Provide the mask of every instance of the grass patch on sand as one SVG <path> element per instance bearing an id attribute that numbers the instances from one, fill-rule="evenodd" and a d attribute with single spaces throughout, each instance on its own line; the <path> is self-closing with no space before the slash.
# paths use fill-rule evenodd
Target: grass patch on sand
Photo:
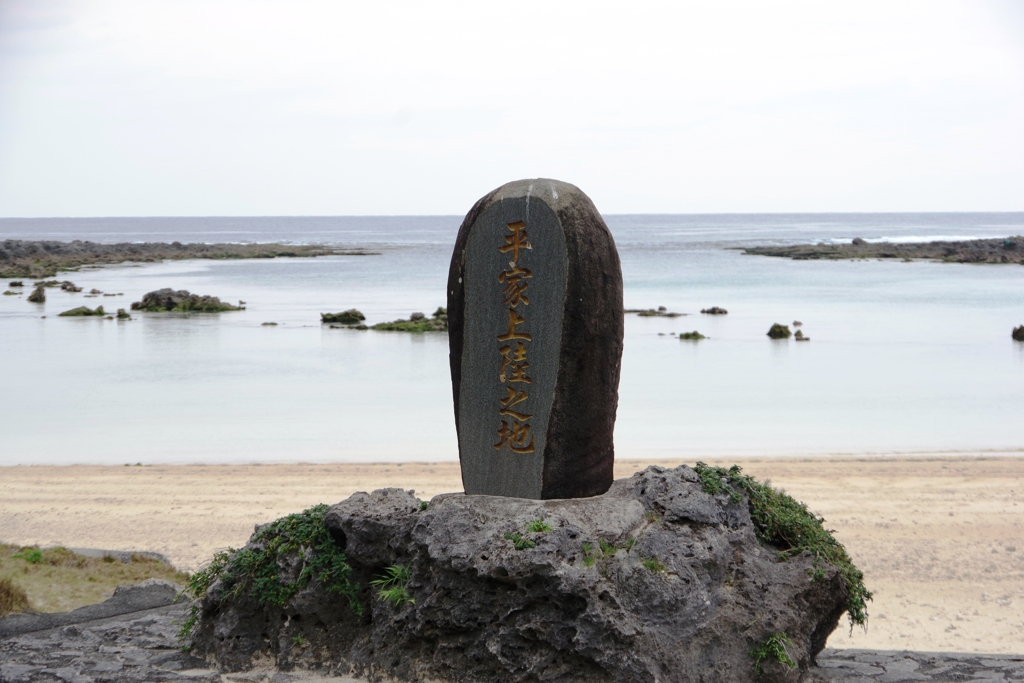
<path id="1" fill-rule="evenodd" d="M 118 585 L 133 585 L 150 578 L 160 578 L 184 585 L 189 575 L 177 570 L 173 566 L 145 556 L 133 555 L 131 561 L 126 563 L 110 556 L 95 558 L 80 555 L 61 547 L 44 549 L 5 544 L 0 544 L 0 582 L 8 581 L 11 589 L 0 588 L 0 593 L 22 591 L 27 599 L 27 605 L 20 604 L 10 611 L 62 612 L 101 602 L 110 596 Z"/>
<path id="2" fill-rule="evenodd" d="M 12 581 L 9 577 L 0 578 L 0 617 L 13 613 L 25 612 L 29 610 L 29 604 L 27 595 L 23 589 Z"/>
<path id="3" fill-rule="evenodd" d="M 772 488 L 768 482 L 758 482 L 751 476 L 743 474 L 738 464 L 728 468 L 712 467 L 698 461 L 694 468 L 701 480 L 704 491 L 711 495 L 729 495 L 732 503 L 739 503 L 745 493 L 749 500 L 749 509 L 758 540 L 763 544 L 769 544 L 780 550 L 780 560 L 808 551 L 814 555 L 816 567 L 821 560 L 838 568 L 850 594 L 847 610 L 851 625 L 867 626 L 866 602 L 872 599 L 872 593 L 865 588 L 862 572 L 855 567 L 845 549 L 823 525 L 825 520 L 811 513 L 805 504 L 797 501 L 783 491 Z M 817 573 L 811 578 L 820 578 L 824 573 Z"/>

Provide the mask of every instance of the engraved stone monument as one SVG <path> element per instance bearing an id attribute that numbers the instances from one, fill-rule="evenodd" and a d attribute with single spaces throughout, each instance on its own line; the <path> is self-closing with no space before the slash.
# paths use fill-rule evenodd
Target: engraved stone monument
<path id="1" fill-rule="evenodd" d="M 541 499 L 586 497 L 605 493 L 613 481 L 613 435 L 623 338 L 622 278 L 619 258 L 610 232 L 590 199 L 573 185 L 547 178 L 510 182 L 480 199 L 467 215 L 459 231 L 451 263 L 448 284 L 450 360 L 462 475 L 466 493 Z"/>

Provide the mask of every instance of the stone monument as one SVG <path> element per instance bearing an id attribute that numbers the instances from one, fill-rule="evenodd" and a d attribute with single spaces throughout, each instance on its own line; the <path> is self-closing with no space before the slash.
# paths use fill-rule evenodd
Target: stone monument
<path id="1" fill-rule="evenodd" d="M 612 235 L 591 200 L 575 186 L 548 178 L 510 182 L 481 198 L 468 213 L 458 233 L 449 273 L 448 296 L 450 359 L 462 476 L 466 493 L 539 499 L 588 497 L 605 493 L 613 481 L 613 435 L 623 338 L 622 274 Z"/>

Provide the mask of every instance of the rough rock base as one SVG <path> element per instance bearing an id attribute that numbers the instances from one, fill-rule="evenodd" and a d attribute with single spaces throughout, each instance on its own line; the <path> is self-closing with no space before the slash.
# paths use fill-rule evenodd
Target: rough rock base
<path id="1" fill-rule="evenodd" d="M 546 501 L 452 494 L 435 497 L 425 509 L 412 494 L 395 488 L 356 494 L 333 507 L 324 519 L 336 543 L 343 547 L 360 586 L 361 616 L 352 610 L 348 601 L 314 582 L 280 606 L 264 605 L 245 595 L 233 597 L 222 582 L 213 584 L 205 597 L 191 650 L 229 671 L 250 670 L 257 661 L 272 661 L 283 670 L 297 666 L 368 678 L 413 681 L 707 682 L 807 680 L 814 658 L 841 617 L 850 596 L 836 568 L 815 563 L 809 553 L 781 561 L 775 549 L 758 544 L 746 500 L 705 494 L 697 473 L 685 466 L 671 470 L 655 467 L 614 483 L 608 493 L 593 498 Z M 786 650 L 797 666 L 790 668 L 771 660 L 757 676 L 750 650 L 782 632 L 793 642 Z M 407 600 L 383 601 L 369 582 L 396 565 L 408 568 Z M 305 560 L 300 552 L 280 561 L 282 575 L 296 575 Z"/>

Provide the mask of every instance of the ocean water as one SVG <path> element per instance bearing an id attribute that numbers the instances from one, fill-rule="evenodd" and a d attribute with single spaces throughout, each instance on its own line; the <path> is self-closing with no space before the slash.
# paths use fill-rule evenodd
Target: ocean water
<path id="1" fill-rule="evenodd" d="M 0 464 L 452 460 L 457 458 L 446 336 L 350 331 L 319 325 L 319 313 L 358 307 L 372 324 L 443 306 L 448 263 L 461 216 L 396 217 L 0 219 L 0 239 L 314 243 L 373 248 L 381 255 L 217 262 L 198 260 L 90 268 L 57 277 L 121 296 L 90 298 L 49 289 L 45 305 L 28 304 L 23 296 L 0 296 Z M 626 308 L 664 307 L 690 315 L 672 319 L 627 317 L 616 439 L 617 457 L 701 457 L 891 453 L 1024 452 L 1024 344 L 1011 341 L 1010 330 L 1024 323 L 1024 266 L 863 261 L 814 262 L 741 255 L 736 246 L 864 239 L 900 240 L 999 237 L 1024 233 L 1024 214 L 606 215 L 622 259 Z M 131 322 L 58 318 L 58 312 L 83 304 L 115 310 L 162 286 L 248 302 L 246 311 L 209 315 L 137 314 Z M 772 323 L 800 320 L 811 342 L 771 341 L 764 335 Z M 683 343 L 668 334 L 694 329 L 710 339 Z M 730 310 L 728 316 L 705 316 L 699 310 L 716 304 Z"/>

